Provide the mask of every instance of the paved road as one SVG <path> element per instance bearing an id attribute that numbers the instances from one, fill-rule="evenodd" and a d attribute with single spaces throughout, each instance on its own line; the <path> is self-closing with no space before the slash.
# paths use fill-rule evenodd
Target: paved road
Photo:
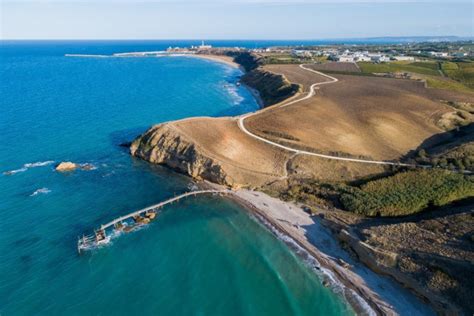
<path id="1" fill-rule="evenodd" d="M 246 128 L 244 123 L 246 119 L 259 113 L 260 112 L 253 112 L 239 117 L 238 121 L 238 125 L 241 130 L 248 135 L 258 140 L 273 146 L 298 154 L 314 156 L 327 159 L 328 159 L 361 163 L 385 165 L 404 166 L 417 166 L 417 165 L 395 162 L 361 159 L 341 157 L 335 156 L 316 153 L 286 146 L 272 141 L 252 133 Z M 278 107 L 282 108 L 306 100 L 314 96 L 316 87 L 323 85 L 339 82 L 337 78 L 330 76 L 318 71 L 308 68 L 302 64 L 298 66 L 303 69 L 323 76 L 329 79 L 328 81 L 316 83 L 312 84 L 308 93 L 303 97 L 278 106 Z"/>

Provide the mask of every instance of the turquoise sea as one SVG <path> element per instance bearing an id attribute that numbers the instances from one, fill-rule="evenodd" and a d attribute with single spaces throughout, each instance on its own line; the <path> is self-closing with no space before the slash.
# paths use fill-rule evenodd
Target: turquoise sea
<path id="1" fill-rule="evenodd" d="M 223 64 L 187 57 L 143 58 L 64 58 L 65 53 L 98 54 L 146 50 L 161 50 L 170 46 L 198 44 L 193 42 L 0 42 L 0 315 L 7 315 L 349 315 L 353 313 L 340 297 L 324 286 L 308 265 L 238 205 L 224 198 L 203 196 L 185 200 L 169 207 L 148 227 L 113 240 L 112 245 L 81 255 L 76 252 L 77 236 L 91 232 L 101 224 L 118 216 L 161 201 L 178 193 L 188 191 L 192 183 L 190 179 L 159 166 L 153 166 L 133 158 L 119 144 L 131 140 L 153 124 L 193 116 L 218 116 L 233 115 L 255 110 L 258 106 L 248 91 L 236 85 L 240 71 Z M 53 170 L 55 163 L 66 161 L 94 164 L 95 169 L 61 174 Z M 238 46 L 251 46 L 255 43 L 239 42 Z"/>

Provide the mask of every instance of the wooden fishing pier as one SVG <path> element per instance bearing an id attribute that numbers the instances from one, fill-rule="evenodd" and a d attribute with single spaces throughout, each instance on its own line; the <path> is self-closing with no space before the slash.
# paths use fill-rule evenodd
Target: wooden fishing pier
<path id="1" fill-rule="evenodd" d="M 117 229 L 117 227 L 124 227 L 124 223 L 131 219 L 135 220 L 137 217 L 141 217 L 142 215 L 155 214 L 162 208 L 167 205 L 181 200 L 185 198 L 205 194 L 214 194 L 223 195 L 232 194 L 231 190 L 226 189 L 224 190 L 201 190 L 184 193 L 159 203 L 133 212 L 115 219 L 105 224 L 101 225 L 99 229 L 95 231 L 95 235 L 84 236 L 78 239 L 78 250 L 79 254 L 83 250 L 89 249 L 103 244 L 107 244 L 110 240 L 110 236 L 107 235 L 107 230 L 113 229 Z"/>

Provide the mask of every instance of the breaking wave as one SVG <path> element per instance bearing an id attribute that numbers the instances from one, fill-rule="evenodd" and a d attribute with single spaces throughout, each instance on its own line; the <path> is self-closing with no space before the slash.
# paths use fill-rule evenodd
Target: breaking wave
<path id="1" fill-rule="evenodd" d="M 23 167 L 23 168 L 7 171 L 3 172 L 4 175 L 12 175 L 18 173 L 27 171 L 27 168 Z"/>
<path id="2" fill-rule="evenodd" d="M 24 164 L 22 168 L 12 170 L 3 172 L 4 175 L 12 175 L 17 173 L 24 172 L 31 168 L 41 167 L 50 165 L 54 163 L 55 161 L 50 160 L 48 161 L 39 161 L 41 162 L 28 163 Z"/>
<path id="3" fill-rule="evenodd" d="M 309 266 L 324 283 L 327 283 L 333 292 L 345 298 L 346 302 L 352 302 L 357 303 L 358 306 L 366 315 L 373 316 L 377 315 L 367 302 L 359 295 L 351 289 L 346 287 L 336 276 L 332 271 L 321 266 L 318 260 L 302 247 L 291 237 L 283 233 L 262 216 L 258 214 L 252 214 L 251 217 L 253 217 L 273 233 L 277 238 L 281 240 L 301 258 L 302 258 L 303 262 Z"/>
<path id="4" fill-rule="evenodd" d="M 224 84 L 224 88 L 229 95 L 231 96 L 233 104 L 235 105 L 239 105 L 243 100 L 244 102 L 244 97 L 241 96 L 238 91 L 238 87 L 236 85 L 232 84 Z"/>
<path id="5" fill-rule="evenodd" d="M 32 168 L 45 166 L 53 164 L 55 161 L 50 160 L 48 161 L 38 162 L 32 163 L 28 163 L 24 164 L 24 167 L 27 168 Z"/>
<path id="6" fill-rule="evenodd" d="M 52 191 L 47 188 L 41 188 L 35 191 L 31 194 L 29 195 L 31 196 L 35 196 L 39 194 L 47 194 L 51 192 Z"/>

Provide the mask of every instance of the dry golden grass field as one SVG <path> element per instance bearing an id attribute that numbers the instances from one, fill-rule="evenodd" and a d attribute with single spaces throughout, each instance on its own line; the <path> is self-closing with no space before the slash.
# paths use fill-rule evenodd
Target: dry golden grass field
<path id="1" fill-rule="evenodd" d="M 312 83 L 328 81 L 325 77 L 312 72 L 303 70 L 297 65 L 290 64 L 288 65 L 272 64 L 274 65 L 265 65 L 263 69 L 279 74 L 283 74 L 289 81 L 293 83 L 297 83 L 303 86 L 303 91 L 307 92 Z"/>
<path id="2" fill-rule="evenodd" d="M 195 144 L 200 152 L 216 161 L 229 173 L 236 183 L 251 183 L 254 185 L 263 185 L 265 182 L 273 180 L 285 174 L 284 168 L 286 160 L 289 158 L 290 154 L 273 146 L 265 144 L 253 138 L 249 137 L 240 131 L 235 119 L 229 118 L 197 118 L 169 123 L 176 131 L 178 135 L 182 135 L 191 143 Z"/>
<path id="3" fill-rule="evenodd" d="M 379 160 L 397 160 L 410 150 L 415 149 L 426 139 L 444 131 L 436 125 L 443 115 L 454 110 L 438 100 L 452 100 L 454 94 L 457 100 L 472 100 L 472 96 L 442 90 L 426 89 L 424 83 L 410 80 L 358 76 L 336 75 L 338 82 L 318 87 L 316 95 L 310 99 L 282 108 L 271 108 L 246 120 L 246 126 L 251 132 L 268 139 L 303 149 L 310 149 L 316 152 L 368 157 Z M 306 86 L 310 83 L 321 80 L 321 76 L 303 69 L 296 65 L 272 66 L 264 68 L 284 74 L 291 80 Z"/>
<path id="4" fill-rule="evenodd" d="M 264 109 L 244 121 L 245 127 L 251 132 L 272 141 L 296 148 L 326 154 L 378 160 L 398 160 L 434 135 L 445 132 L 436 124 L 456 109 L 439 100 L 473 101 L 472 95 L 443 90 L 427 89 L 423 82 L 418 81 L 362 76 L 335 75 L 340 81 L 317 87 L 315 96 L 283 108 L 277 105 Z M 193 146 L 198 152 L 216 162 L 233 184 L 256 187 L 286 179 L 286 176 L 303 177 L 332 181 L 348 181 L 385 172 L 386 166 L 333 160 L 323 158 L 298 155 L 265 143 L 244 133 L 238 126 L 238 118 L 196 118 L 167 123 L 168 129 Z M 289 80 L 303 86 L 307 93 L 311 84 L 329 80 L 323 76 L 303 69 L 296 65 L 268 65 L 264 69 L 285 75 Z"/>

